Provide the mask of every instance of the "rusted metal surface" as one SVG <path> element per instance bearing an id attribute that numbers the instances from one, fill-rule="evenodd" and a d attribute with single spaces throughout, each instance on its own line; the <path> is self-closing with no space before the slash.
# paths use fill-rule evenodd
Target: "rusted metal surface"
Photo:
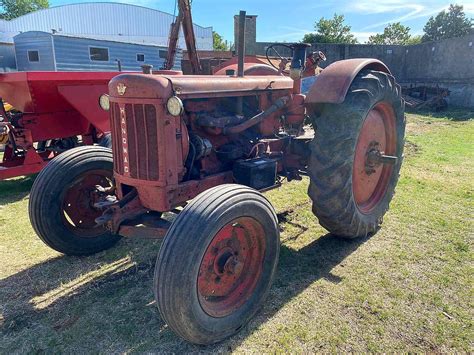
<path id="1" fill-rule="evenodd" d="M 122 97 L 133 98 L 151 98 L 158 99 L 169 98 L 173 93 L 172 84 L 168 77 L 157 75 L 133 74 L 122 74 L 113 78 L 109 83 L 108 90 L 111 97 L 115 100 Z M 121 89 L 119 93 L 119 88 Z"/>
<path id="2" fill-rule="evenodd" d="M 163 186 L 177 184 L 184 173 L 184 167 L 183 163 L 187 156 L 189 149 L 189 138 L 186 127 L 181 118 L 168 115 L 161 101 L 157 100 L 150 101 L 138 100 L 134 101 L 113 99 L 111 109 L 111 123 L 113 130 L 114 171 L 119 174 L 134 179 L 139 179 L 145 181 L 159 181 Z"/>
<path id="3" fill-rule="evenodd" d="M 142 204 L 136 190 L 132 190 L 130 193 L 124 196 L 122 200 L 105 209 L 105 211 L 101 216 L 96 218 L 95 221 L 98 225 L 107 225 L 107 228 L 114 233 L 118 233 L 120 227 L 125 221 L 129 221 L 139 217 L 145 214 L 147 210 Z"/>
<path id="4" fill-rule="evenodd" d="M 180 13 L 183 13 L 183 17 L 182 26 L 186 44 L 187 49 L 191 64 L 193 74 L 199 74 L 202 72 L 202 68 L 196 48 L 196 43 L 194 31 L 193 24 L 191 9 L 191 0 L 178 0 L 178 5 Z"/>
<path id="5" fill-rule="evenodd" d="M 240 133 L 249 128 L 261 122 L 266 118 L 285 107 L 290 100 L 290 97 L 285 96 L 278 99 L 272 104 L 269 108 L 253 117 L 240 124 L 234 126 L 228 127 L 223 129 L 223 134 L 227 135 L 236 134 Z"/>
<path id="6" fill-rule="evenodd" d="M 222 184 L 234 182 L 233 181 L 232 171 L 223 173 L 212 175 L 201 180 L 192 180 L 179 184 L 162 187 L 149 185 L 147 186 L 142 185 L 137 187 L 141 202 L 142 202 L 145 207 L 151 210 L 163 212 L 168 211 L 179 206 L 195 197 L 200 193 L 212 187 Z M 133 183 L 130 179 L 128 182 Z M 127 181 L 127 178 L 122 181 Z"/>
<path id="7" fill-rule="evenodd" d="M 172 76 L 152 75 L 136 74 L 122 74 L 112 79 L 109 84 L 109 90 L 111 97 L 116 98 L 124 97 L 131 98 L 157 98 L 166 99 L 175 94 L 182 98 L 186 98 L 238 96 L 249 95 L 260 91 L 283 90 L 293 89 L 293 82 L 290 78 L 279 76 L 250 76 L 242 78 L 223 76 L 212 76 L 212 81 L 209 77 L 203 76 L 180 75 Z M 125 94 L 120 94 L 118 90 L 119 87 L 125 87 Z"/>
<path id="8" fill-rule="evenodd" d="M 258 221 L 250 217 L 241 217 L 232 221 L 222 228 L 213 238 L 204 255 L 200 265 L 197 288 L 200 304 L 206 313 L 214 317 L 224 317 L 232 313 L 248 300 L 253 293 L 261 275 L 266 247 L 264 228 Z"/>
<path id="9" fill-rule="evenodd" d="M 390 74 L 388 67 L 380 61 L 375 59 L 362 58 L 360 59 L 353 59 L 338 61 L 330 65 L 322 71 L 318 78 L 307 94 L 306 103 L 308 105 L 320 103 L 342 103 L 353 80 L 360 71 L 364 69 L 370 69 L 385 72 Z"/>
<path id="10" fill-rule="evenodd" d="M 244 95 L 249 92 L 254 92 L 266 90 L 287 90 L 293 88 L 293 81 L 289 78 L 278 76 L 250 76 L 241 78 L 235 77 L 230 78 L 225 76 L 214 76 L 211 78 L 203 76 L 184 76 L 167 77 L 172 84 L 174 91 L 179 95 L 184 95 L 188 97 L 193 97 L 199 94 L 205 94 L 209 97 L 217 96 L 220 97 L 227 95 Z"/>
<path id="11" fill-rule="evenodd" d="M 171 26 L 170 31 L 168 43 L 168 51 L 166 61 L 164 64 L 163 69 L 168 70 L 172 69 L 174 66 L 177 49 L 177 45 L 179 37 L 179 34 L 184 14 L 181 10 L 178 14 Z M 191 57 L 193 54 L 191 52 Z"/>
<path id="12" fill-rule="evenodd" d="M 120 225 L 118 232 L 118 234 L 125 237 L 134 238 L 139 238 L 160 239 L 164 237 L 171 224 L 169 221 L 163 219 L 156 216 L 150 216 L 150 218 L 143 218 L 129 222 L 126 222 Z M 143 215 L 145 217 L 149 215 Z"/>
<path id="13" fill-rule="evenodd" d="M 378 104 L 370 111 L 361 128 L 355 150 L 352 181 L 354 198 L 359 210 L 363 213 L 370 213 L 379 203 L 384 196 L 391 178 L 393 166 L 391 159 L 387 160 L 385 164 L 374 164 L 370 160 L 371 153 L 375 148 L 382 155 L 395 156 L 397 141 L 395 123 L 395 115 L 392 108 L 389 104 L 383 102 Z"/>
<path id="14" fill-rule="evenodd" d="M 94 207 L 94 194 L 97 184 L 105 188 L 110 187 L 112 183 L 112 173 L 107 170 L 93 170 L 85 173 L 77 177 L 75 181 L 69 186 L 65 192 L 62 202 L 63 220 L 65 225 L 76 235 L 87 237 L 94 237 L 99 234 L 103 233 L 103 228 L 98 227 L 95 221 L 101 215 L 101 211 Z"/>
<path id="15" fill-rule="evenodd" d="M 438 111 L 446 109 L 448 106 L 448 101 L 445 99 L 449 96 L 450 92 L 447 88 L 440 87 L 439 85 L 432 86 L 420 85 L 414 85 L 406 86 L 402 86 L 402 92 L 404 101 L 405 99 L 406 106 L 414 110 L 419 110 L 423 108 L 429 108 Z"/>
<path id="16" fill-rule="evenodd" d="M 306 138 L 299 144 L 291 143 L 304 133 L 304 122 L 306 115 L 305 95 L 300 94 L 300 81 L 279 75 L 243 76 L 216 75 L 210 76 L 123 74 L 112 79 L 109 85 L 114 148 L 114 167 L 118 198 L 123 198 L 132 186 L 137 192 L 137 210 L 167 212 L 185 203 L 211 187 L 234 181 L 231 166 L 226 160 L 229 155 L 235 159 L 255 158 L 263 155 L 276 161 L 278 173 L 289 180 L 302 178 L 300 172 L 305 170 L 308 160 Z M 361 68 L 368 67 L 388 71 L 381 62 L 374 60 L 355 60 L 342 63 L 343 73 L 336 84 L 332 83 L 325 91 L 335 90 L 340 94 L 348 88 L 347 83 Z M 178 96 L 183 102 L 184 110 L 181 117 L 174 117 L 166 110 L 166 104 L 171 96 Z M 263 65 L 254 59 L 246 64 L 250 68 Z M 134 235 L 133 226 L 126 226 L 122 233 Z M 239 96 L 244 104 L 241 112 L 235 105 Z M 219 70 L 227 70 L 238 64 L 236 60 Z M 206 142 L 206 153 L 201 155 L 200 142 Z M 151 230 L 143 230 L 145 234 L 157 235 L 161 232 Z M 362 195 L 360 199 L 361 209 L 367 203 Z M 363 183 L 356 180 L 356 184 L 363 191 Z M 326 78 L 332 78 L 330 65 Z M 355 180 L 362 176 L 355 174 Z M 274 186 L 280 186 L 276 180 Z"/>
<path id="17" fill-rule="evenodd" d="M 246 32 L 245 34 L 246 22 L 246 11 L 241 10 L 239 14 L 238 36 L 237 51 L 238 60 L 237 71 L 237 77 L 244 77 L 244 71 L 245 49 L 245 38 Z"/>
<path id="18" fill-rule="evenodd" d="M 242 122 L 243 121 L 243 117 L 235 115 L 233 116 L 223 116 L 217 117 L 211 116 L 207 113 L 198 115 L 196 122 L 199 126 L 208 127 L 212 127 L 223 128 L 227 126 L 233 126 Z"/>

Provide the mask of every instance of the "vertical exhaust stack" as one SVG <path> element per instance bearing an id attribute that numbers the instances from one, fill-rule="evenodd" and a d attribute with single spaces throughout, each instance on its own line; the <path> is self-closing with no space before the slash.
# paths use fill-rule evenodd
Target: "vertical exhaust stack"
<path id="1" fill-rule="evenodd" d="M 237 49 L 238 61 L 237 76 L 241 78 L 244 77 L 245 47 L 245 37 L 246 15 L 246 11 L 241 10 L 239 14 L 238 45 Z M 243 115 L 243 96 L 237 97 L 236 110 L 237 115 Z"/>
<path id="2" fill-rule="evenodd" d="M 239 28 L 238 47 L 237 52 L 238 50 L 238 74 L 237 72 L 238 77 L 243 77 L 244 75 L 244 71 L 245 49 L 245 39 L 246 15 L 246 11 L 240 11 L 239 18 Z"/>

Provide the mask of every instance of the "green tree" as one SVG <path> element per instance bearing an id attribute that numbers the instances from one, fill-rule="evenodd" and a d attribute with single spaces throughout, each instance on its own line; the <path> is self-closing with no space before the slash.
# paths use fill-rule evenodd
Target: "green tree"
<path id="1" fill-rule="evenodd" d="M 351 32 L 351 26 L 344 24 L 345 19 L 343 15 L 334 14 L 333 19 L 326 19 L 323 17 L 317 22 L 315 23 L 315 27 L 316 33 L 311 33 L 305 34 L 302 41 L 306 43 L 340 43 L 353 44 L 357 43 L 357 39 L 355 37 Z"/>
<path id="2" fill-rule="evenodd" d="M 218 32 L 213 31 L 213 49 L 216 51 L 225 51 L 229 50 L 229 46 L 227 41 L 224 41 L 223 37 L 217 33 Z"/>
<path id="3" fill-rule="evenodd" d="M 422 43 L 422 36 L 420 35 L 414 35 L 416 36 L 411 36 L 408 40 L 406 44 L 407 45 L 414 45 Z"/>
<path id="4" fill-rule="evenodd" d="M 410 32 L 410 28 L 401 24 L 400 21 L 396 23 L 390 24 L 384 29 L 383 33 L 374 35 L 369 37 L 368 44 L 377 44 L 400 45 L 407 45 L 411 37 Z"/>
<path id="5" fill-rule="evenodd" d="M 424 28 L 423 42 L 429 41 L 433 41 L 450 38 L 459 37 L 469 34 L 473 31 L 473 20 L 466 17 L 462 5 L 452 4 L 449 7 L 448 11 L 443 10 L 434 17 L 430 17 Z"/>
<path id="6" fill-rule="evenodd" d="M 49 7 L 49 0 L 0 0 L 0 5 L 3 11 L 0 15 L 0 19 L 10 20 L 35 11 Z"/>

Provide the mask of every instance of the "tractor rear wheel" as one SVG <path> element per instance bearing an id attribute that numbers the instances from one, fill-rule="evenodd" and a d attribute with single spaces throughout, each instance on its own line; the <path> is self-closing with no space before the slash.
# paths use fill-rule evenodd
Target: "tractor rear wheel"
<path id="1" fill-rule="evenodd" d="M 186 206 L 173 223 L 164 240 L 157 259 L 154 281 L 155 297 L 162 317 L 172 330 L 188 341 L 198 344 L 213 344 L 237 332 L 248 322 L 261 306 L 268 293 L 274 277 L 278 261 L 279 249 L 279 233 L 277 217 L 270 203 L 257 191 L 244 186 L 231 184 L 218 186 L 202 193 Z"/>
<path id="2" fill-rule="evenodd" d="M 393 196 L 403 158 L 404 136 L 405 129 L 404 106 L 400 87 L 391 75 L 379 71 L 363 70 L 353 81 L 344 102 L 340 104 L 327 104 L 312 113 L 313 126 L 315 127 L 315 138 L 311 144 L 311 156 L 308 169 L 310 177 L 309 195 L 313 202 L 313 211 L 322 226 L 335 235 L 347 238 L 364 237 L 375 233 L 379 228 Z"/>
<path id="3" fill-rule="evenodd" d="M 95 219 L 101 216 L 102 212 L 94 207 L 94 195 L 97 184 L 105 188 L 112 186 L 113 168 L 112 153 L 110 149 L 94 146 L 83 146 L 66 151 L 49 162 L 36 178 L 31 191 L 29 205 L 29 214 L 32 225 L 38 236 L 49 246 L 59 252 L 70 255 L 89 255 L 109 248 L 118 241 L 119 237 L 110 233 L 102 226 L 97 226 Z"/>

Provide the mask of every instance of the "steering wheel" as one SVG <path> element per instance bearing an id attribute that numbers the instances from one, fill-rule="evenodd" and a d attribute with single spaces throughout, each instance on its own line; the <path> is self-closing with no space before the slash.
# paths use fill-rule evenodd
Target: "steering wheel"
<path id="1" fill-rule="evenodd" d="M 279 71 L 281 71 L 284 73 L 289 74 L 285 70 L 281 68 L 274 65 L 270 58 L 269 53 L 270 55 L 270 50 L 273 50 L 277 56 L 281 61 L 280 65 L 280 67 L 283 62 L 285 64 L 285 68 L 290 61 L 291 63 L 291 58 L 285 58 L 281 56 L 275 48 L 276 47 L 284 47 L 290 49 L 293 53 L 293 47 L 289 45 L 285 44 L 276 43 L 267 47 L 266 52 L 266 58 L 267 60 L 271 66 Z"/>
<path id="2" fill-rule="evenodd" d="M 326 58 L 325 54 L 321 51 L 317 51 L 312 53 L 313 59 L 316 61 L 326 61 L 327 58 Z"/>

